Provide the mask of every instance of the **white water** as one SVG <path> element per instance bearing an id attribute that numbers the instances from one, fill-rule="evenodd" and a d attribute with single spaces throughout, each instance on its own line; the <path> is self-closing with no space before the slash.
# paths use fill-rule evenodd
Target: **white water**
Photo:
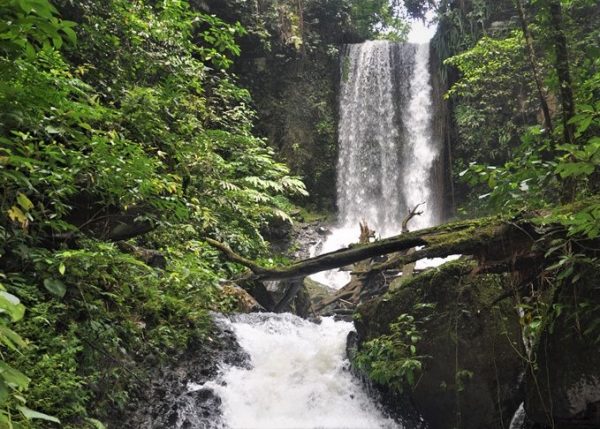
<path id="1" fill-rule="evenodd" d="M 370 41 L 362 44 L 350 45 L 342 69 L 343 80 L 340 91 L 339 152 L 337 183 L 338 222 L 325 242 L 314 248 L 312 254 L 320 254 L 336 250 L 358 241 L 360 221 L 366 221 L 370 228 L 375 230 L 378 237 L 384 238 L 400 233 L 402 220 L 409 210 L 421 203 L 422 216 L 414 217 L 409 226 L 412 230 L 435 225 L 440 220 L 437 199 L 431 189 L 432 164 L 440 155 L 440 143 L 433 140 L 433 110 L 431 78 L 429 70 L 429 44 L 397 44 L 384 41 Z M 312 275 L 313 280 L 340 289 L 351 279 L 349 273 L 335 270 Z M 419 267 L 435 265 L 431 262 L 424 262 Z"/>
<path id="2" fill-rule="evenodd" d="M 224 369 L 220 380 L 209 383 L 205 386 L 213 389 L 222 399 L 223 427 L 234 429 L 283 429 L 322 428 L 351 429 L 402 428 L 390 419 L 385 417 L 350 374 L 345 356 L 346 335 L 352 328 L 352 324 L 347 322 L 337 322 L 327 317 L 318 325 L 289 314 L 263 314 L 239 315 L 230 323 L 242 348 L 250 355 L 252 368 L 229 367 Z"/>
<path id="3" fill-rule="evenodd" d="M 432 134 L 432 113 L 433 109 L 432 102 L 432 88 L 430 83 L 429 62 L 429 45 L 422 44 L 416 46 L 414 70 L 411 78 L 410 97 L 407 112 L 407 141 L 403 148 L 403 160 L 410 160 L 402 176 L 402 190 L 407 208 L 412 208 L 419 204 L 424 203 L 423 214 L 414 218 L 410 224 L 413 229 L 421 229 L 433 225 L 436 220 L 436 203 L 432 197 L 430 179 L 434 160 L 439 156 L 439 145 L 434 144 Z"/>
<path id="4" fill-rule="evenodd" d="M 381 237 L 399 234 L 407 209 L 424 202 L 424 215 L 410 223 L 411 229 L 429 226 L 438 221 L 436 199 L 430 185 L 433 161 L 439 156 L 439 149 L 430 132 L 433 124 L 428 45 L 400 44 L 378 41 L 348 46 L 346 67 L 343 74 L 347 75 L 340 88 L 339 158 L 337 183 L 339 222 L 326 242 L 317 251 L 321 253 L 337 249 L 359 240 L 359 221 L 364 221 Z M 325 318 L 319 326 L 289 314 L 252 314 L 238 316 L 229 323 L 242 347 L 250 356 L 250 368 L 225 367 L 219 379 L 202 386 L 189 386 L 192 390 L 204 387 L 212 388 L 222 401 L 222 422 L 214 426 L 232 429 L 295 429 L 312 428 L 351 429 L 402 428 L 384 415 L 349 372 L 345 353 L 346 337 L 353 324 Z M 314 275 L 315 280 L 341 288 L 349 278 L 348 273 L 339 272 Z"/>

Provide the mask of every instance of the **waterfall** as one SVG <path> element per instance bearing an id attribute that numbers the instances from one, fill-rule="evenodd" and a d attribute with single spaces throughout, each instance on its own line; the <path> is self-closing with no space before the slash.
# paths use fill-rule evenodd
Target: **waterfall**
<path id="1" fill-rule="evenodd" d="M 249 367 L 225 367 L 220 378 L 201 387 L 213 389 L 221 399 L 222 422 L 211 427 L 252 429 L 319 428 L 371 429 L 380 428 L 401 428 L 396 422 L 385 417 L 349 372 L 345 349 L 346 337 L 353 325 L 348 322 L 337 322 L 330 318 L 324 318 L 319 325 L 290 314 L 250 314 L 235 316 L 232 321 L 226 322 L 235 333 L 239 343 L 250 356 Z"/>
<path id="2" fill-rule="evenodd" d="M 439 144 L 433 136 L 433 107 L 428 45 L 400 44 L 380 41 L 347 46 L 342 65 L 342 81 L 340 89 L 339 156 L 337 170 L 337 190 L 339 221 L 332 234 L 318 251 L 323 252 L 340 248 L 358 239 L 358 223 L 363 220 L 382 237 L 399 233 L 408 209 L 423 202 L 424 215 L 411 224 L 411 228 L 432 225 L 440 220 L 432 172 L 440 151 Z M 346 337 L 353 324 L 324 317 L 319 325 L 288 314 L 252 314 L 236 316 L 226 322 L 249 357 L 247 366 L 225 366 L 217 379 L 201 386 L 189 385 L 190 393 L 210 389 L 221 399 L 221 421 L 211 423 L 208 427 L 221 429 L 316 428 L 402 428 L 400 424 L 385 416 L 350 373 L 345 351 Z M 347 274 L 339 272 L 324 275 L 336 277 L 322 280 L 319 273 L 316 280 L 340 287 L 344 285 Z"/>
<path id="3" fill-rule="evenodd" d="M 339 143 L 339 160 L 337 170 L 337 195 L 339 215 L 342 225 L 357 225 L 360 220 L 365 219 L 382 234 L 395 227 L 400 207 L 399 189 L 400 191 L 399 150 L 400 131 L 397 125 L 394 91 L 392 44 L 382 41 L 373 41 L 358 45 L 351 45 L 344 66 L 349 68 L 344 71 L 340 100 Z"/>
<path id="4" fill-rule="evenodd" d="M 326 241 L 313 253 L 323 253 L 341 248 L 359 240 L 359 221 L 364 221 L 382 238 L 400 233 L 402 220 L 410 209 L 423 202 L 422 215 L 413 219 L 409 227 L 416 229 L 434 225 L 440 221 L 439 196 L 432 185 L 434 164 L 440 157 L 441 143 L 434 138 L 434 114 L 428 44 L 402 44 L 383 41 L 369 41 L 361 44 L 349 45 L 342 61 L 342 80 L 340 89 L 339 154 L 337 169 L 337 189 L 338 223 Z M 349 274 L 337 270 L 312 276 L 316 281 L 340 288 L 349 281 Z"/>
<path id="5" fill-rule="evenodd" d="M 403 157 L 404 165 L 402 177 L 402 194 L 405 200 L 405 211 L 414 207 L 418 204 L 424 203 L 423 214 L 412 220 L 410 225 L 415 229 L 425 228 L 439 221 L 437 201 L 432 192 L 431 179 L 433 163 L 439 156 L 439 143 L 433 141 L 433 109 L 431 79 L 429 71 L 429 45 L 422 44 L 415 47 L 415 56 L 414 67 L 411 80 L 409 104 L 406 110 L 406 121 L 407 137 L 403 146 Z"/>

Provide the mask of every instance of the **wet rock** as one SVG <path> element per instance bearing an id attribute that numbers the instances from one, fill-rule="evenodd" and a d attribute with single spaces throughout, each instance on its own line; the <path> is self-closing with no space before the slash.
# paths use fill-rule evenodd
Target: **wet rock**
<path id="1" fill-rule="evenodd" d="M 293 230 L 293 226 L 290 221 L 279 218 L 274 218 L 269 221 L 266 227 L 261 230 L 261 234 L 268 240 L 271 241 L 284 240 L 290 236 Z"/>
<path id="2" fill-rule="evenodd" d="M 217 377 L 220 364 L 247 366 L 249 361 L 247 354 L 241 349 L 232 330 L 220 328 L 218 322 L 211 336 L 203 341 L 193 345 L 170 364 L 156 367 L 152 370 L 131 397 L 128 408 L 122 412 L 114 415 L 108 426 L 123 429 L 195 429 L 202 428 L 210 429 L 219 427 L 221 399 L 210 389 L 202 387 L 204 383 Z"/>
<path id="3" fill-rule="evenodd" d="M 230 297 L 235 303 L 237 312 L 244 313 L 267 311 L 250 293 L 238 286 L 231 284 L 226 284 L 221 289 L 223 298 Z"/>
<path id="4" fill-rule="evenodd" d="M 331 235 L 331 231 L 328 229 L 322 226 L 319 226 L 316 230 L 316 231 L 319 235 L 326 236 Z"/>
<path id="5" fill-rule="evenodd" d="M 307 291 L 310 296 L 314 307 L 319 307 L 322 300 L 331 296 L 336 292 L 336 290 L 314 280 L 308 277 L 304 279 L 304 285 Z"/>
<path id="6" fill-rule="evenodd" d="M 277 312 L 290 312 L 304 318 L 310 317 L 312 313 L 311 305 L 312 295 L 306 284 L 302 284 L 303 279 L 292 279 L 283 281 L 255 282 L 247 288 L 251 293 L 253 297 L 266 311 Z M 320 221 L 306 223 L 297 223 L 287 228 L 280 234 L 270 231 L 267 235 L 273 252 L 294 260 L 305 259 L 311 256 L 311 250 L 320 244 L 329 233 L 329 229 Z M 276 223 L 269 226 L 271 230 Z"/>
<path id="7" fill-rule="evenodd" d="M 556 299 L 547 322 L 535 347 L 535 365 L 529 366 L 526 377 L 526 394 L 525 409 L 528 418 L 541 427 L 554 427 L 563 429 L 600 428 L 600 327 L 597 322 L 600 305 L 600 290 L 597 285 L 600 274 L 600 268 L 582 264 L 573 272 L 583 274 L 578 281 L 572 282 L 568 278 L 555 292 Z M 560 314 L 556 314 L 556 308 L 561 308 Z"/>
<path id="8" fill-rule="evenodd" d="M 270 312 L 274 309 L 275 305 L 275 301 L 273 296 L 266 283 L 255 281 L 250 285 L 252 289 L 252 295 L 255 300 L 265 309 Z"/>
<path id="9" fill-rule="evenodd" d="M 453 427 L 464 429 L 491 429 L 508 427 L 511 418 L 520 403 L 519 380 L 524 365 L 519 355 L 522 351 L 518 318 L 511 302 L 506 300 L 494 305 L 495 298 L 503 294 L 502 284 L 508 285 L 508 280 L 501 276 L 468 277 L 472 267 L 469 261 L 457 261 L 426 272 L 402 284 L 399 289 L 360 306 L 355 321 L 359 343 L 390 333 L 390 326 L 401 314 L 409 314 L 415 318 L 421 337 L 416 345 L 416 352 L 424 367 L 415 385 L 403 388 L 409 400 L 431 429 L 446 429 Z M 384 396 L 396 398 L 389 406 L 402 416 L 402 396 L 398 390 L 388 386 L 383 386 Z M 435 308 L 428 310 L 418 304 L 434 304 Z"/>

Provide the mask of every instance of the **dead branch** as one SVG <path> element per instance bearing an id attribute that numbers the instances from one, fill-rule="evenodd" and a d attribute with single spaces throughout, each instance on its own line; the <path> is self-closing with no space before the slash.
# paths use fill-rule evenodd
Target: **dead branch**
<path id="1" fill-rule="evenodd" d="M 402 228 L 401 230 L 403 234 L 409 232 L 408 226 L 408 222 L 413 218 L 422 214 L 423 214 L 423 211 L 417 211 L 420 206 L 426 204 L 424 203 L 425 202 L 417 204 L 411 211 L 410 209 L 408 214 L 404 219 L 402 223 Z"/>

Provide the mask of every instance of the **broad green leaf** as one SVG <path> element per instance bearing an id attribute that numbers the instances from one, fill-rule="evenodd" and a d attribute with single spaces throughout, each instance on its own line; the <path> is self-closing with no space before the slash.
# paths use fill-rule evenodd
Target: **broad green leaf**
<path id="1" fill-rule="evenodd" d="M 31 420 L 38 419 L 59 423 L 61 422 L 58 418 L 39 412 L 30 409 L 24 406 L 16 406 L 26 419 Z"/>
<path id="2" fill-rule="evenodd" d="M 0 324 L 0 341 L 4 344 L 9 348 L 17 352 L 20 346 L 22 348 L 27 346 L 27 343 L 23 340 L 21 336 L 6 326 Z"/>
<path id="3" fill-rule="evenodd" d="M 22 228 L 26 228 L 29 222 L 29 221 L 26 215 L 20 208 L 16 206 L 12 206 L 8 211 L 8 215 L 10 219 L 14 221 L 19 223 L 22 227 Z"/>
<path id="4" fill-rule="evenodd" d="M 30 379 L 21 372 L 13 368 L 7 364 L 3 361 L 0 361 L 0 378 L 3 378 L 6 383 L 11 386 L 16 388 L 20 388 L 24 389 L 28 387 Z"/>
<path id="5" fill-rule="evenodd" d="M 65 284 L 61 281 L 57 279 L 49 278 L 50 279 L 45 279 L 43 283 L 46 289 L 51 293 L 56 296 L 60 298 L 64 297 L 66 292 L 66 288 Z"/>
<path id="6" fill-rule="evenodd" d="M 63 27 L 62 30 L 65 34 L 68 40 L 73 44 L 75 44 L 77 39 L 76 33 L 72 29 L 67 27 Z"/>
<path id="7" fill-rule="evenodd" d="M 27 196 L 22 193 L 19 192 L 17 195 L 17 201 L 23 210 L 27 211 L 31 210 L 34 206 Z"/>
<path id="8" fill-rule="evenodd" d="M 11 318 L 13 322 L 20 320 L 24 315 L 25 311 L 25 307 L 21 304 L 18 298 L 11 294 L 5 291 L 0 291 L 0 313 L 4 313 L 8 314 Z"/>

